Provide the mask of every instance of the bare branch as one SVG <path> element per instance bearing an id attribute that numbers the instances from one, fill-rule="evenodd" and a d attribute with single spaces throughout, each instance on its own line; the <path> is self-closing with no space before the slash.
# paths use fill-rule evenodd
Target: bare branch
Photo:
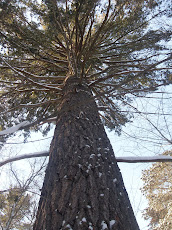
<path id="1" fill-rule="evenodd" d="M 17 156 L 10 158 L 9 158 L 6 160 L 0 162 L 0 167 L 8 163 L 9 163 L 20 160 L 30 158 L 41 157 L 45 156 L 44 157 L 49 155 L 49 152 L 47 151 L 43 151 L 41 152 L 29 154 L 26 154 Z"/>
<path id="2" fill-rule="evenodd" d="M 48 123 L 56 121 L 57 118 L 55 117 L 51 117 L 43 119 L 36 120 L 38 121 L 32 122 L 32 123 L 28 121 L 24 121 L 15 126 L 14 126 L 2 131 L 0 131 L 0 136 L 1 136 L 14 133 L 19 130 L 26 128 L 28 128 L 32 127 L 37 124 L 43 125 L 44 123 Z"/>
<path id="3" fill-rule="evenodd" d="M 159 155 L 160 156 L 146 157 L 116 157 L 116 161 L 118 162 L 131 163 L 142 163 L 157 162 L 172 162 L 172 158 L 171 156 Z"/>
<path id="4" fill-rule="evenodd" d="M 159 156 L 155 156 L 151 157 L 150 156 L 146 157 L 116 157 L 116 162 L 131 163 L 138 163 L 161 162 L 172 162 L 172 156 L 168 156 L 160 155 Z M 6 164 L 16 161 L 24 159 L 39 157 L 45 157 L 49 156 L 49 151 L 43 151 L 41 152 L 37 152 L 29 154 L 27 154 L 16 156 L 0 162 L 0 167 Z"/>

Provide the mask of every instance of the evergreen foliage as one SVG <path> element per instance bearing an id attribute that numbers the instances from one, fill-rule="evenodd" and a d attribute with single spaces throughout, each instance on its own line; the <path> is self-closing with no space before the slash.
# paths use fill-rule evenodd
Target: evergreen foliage
<path id="1" fill-rule="evenodd" d="M 0 66 L 0 98 L 1 102 L 0 111 L 0 128 L 5 129 L 26 120 L 30 121 L 30 125 L 24 128 L 28 133 L 31 126 L 36 130 L 41 129 L 40 124 L 46 123 L 49 118 L 57 117 L 58 113 L 58 107 L 61 101 L 63 94 L 63 87 L 66 80 L 69 76 L 76 76 L 79 80 L 81 84 L 86 84 L 91 88 L 100 111 L 101 118 L 106 126 L 120 134 L 121 126 L 130 120 L 132 114 L 123 113 L 123 107 L 128 105 L 131 95 L 136 95 L 156 90 L 159 85 L 169 84 L 170 67 L 169 64 L 171 57 L 170 50 L 163 44 L 170 40 L 171 32 L 168 27 L 152 28 L 148 24 L 157 17 L 167 16 L 167 18 L 171 16 L 170 5 L 169 1 L 151 0 L 146 1 L 142 0 L 123 1 L 79 0 L 46 0 L 42 1 L 34 0 L 24 0 L 18 1 L 2 0 L 0 4 L 0 43 L 1 47 Z M 45 134 L 50 130 L 50 123 L 41 131 Z"/>
<path id="2" fill-rule="evenodd" d="M 170 162 L 168 163 L 155 163 L 148 169 L 144 171 L 143 170 L 143 175 L 142 180 L 144 181 L 144 185 L 142 191 L 148 201 L 148 207 L 145 209 L 144 214 L 144 218 L 148 220 L 150 220 L 150 229 L 159 230 L 171 230 L 172 228 L 172 171 L 171 164 Z M 172 153 L 167 151 L 163 154 L 166 155 L 172 155 Z"/>

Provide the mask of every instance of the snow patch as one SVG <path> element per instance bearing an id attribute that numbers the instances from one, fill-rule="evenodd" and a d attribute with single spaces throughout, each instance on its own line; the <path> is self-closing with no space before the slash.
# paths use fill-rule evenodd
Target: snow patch
<path id="1" fill-rule="evenodd" d="M 112 226 L 117 222 L 115 220 L 111 220 L 110 223 L 110 229 L 112 229 Z"/>
<path id="2" fill-rule="evenodd" d="M 102 221 L 101 223 L 102 229 L 100 230 L 104 230 L 108 229 L 108 227 L 106 223 L 104 222 L 106 221 Z"/>
<path id="3" fill-rule="evenodd" d="M 113 179 L 113 182 L 116 183 L 117 182 L 117 178 Z"/>
<path id="4" fill-rule="evenodd" d="M 105 196 L 103 195 L 105 194 L 100 194 L 101 197 Z"/>
<path id="5" fill-rule="evenodd" d="M 87 229 L 93 230 L 92 224 L 93 223 L 89 222 L 89 228 Z"/>
<path id="6" fill-rule="evenodd" d="M 103 174 L 99 172 L 99 177 L 103 176 L 101 175 Z"/>
<path id="7" fill-rule="evenodd" d="M 62 226 L 66 225 L 65 224 L 65 219 L 62 223 Z"/>
<path id="8" fill-rule="evenodd" d="M 109 148 L 107 147 L 108 148 L 104 148 L 105 151 L 109 151 Z"/>
<path id="9" fill-rule="evenodd" d="M 88 166 L 89 171 L 91 169 L 92 165 L 90 163 Z"/>
<path id="10" fill-rule="evenodd" d="M 92 207 L 90 205 L 86 205 L 88 206 L 86 207 L 90 209 Z"/>
<path id="11" fill-rule="evenodd" d="M 83 222 L 87 222 L 85 217 L 83 217 L 81 221 Z"/>
<path id="12" fill-rule="evenodd" d="M 90 158 L 93 158 L 95 155 L 96 154 L 92 154 L 91 153 Z"/>
<path id="13" fill-rule="evenodd" d="M 67 227 L 65 228 L 70 228 L 67 230 L 73 230 L 69 224 L 65 226 Z"/>
<path id="14" fill-rule="evenodd" d="M 87 222 L 86 218 L 84 216 L 81 221 L 80 220 L 79 225 L 82 225 L 83 222 Z"/>

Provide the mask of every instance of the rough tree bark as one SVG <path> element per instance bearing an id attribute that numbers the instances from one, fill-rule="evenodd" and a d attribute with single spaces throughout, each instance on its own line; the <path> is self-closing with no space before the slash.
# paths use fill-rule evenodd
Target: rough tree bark
<path id="1" fill-rule="evenodd" d="M 110 143 L 98 114 L 97 107 L 89 88 L 85 85 L 80 86 L 76 78 L 72 77 L 66 81 L 64 89 L 64 95 L 63 100 L 59 109 L 57 123 L 50 149 L 50 157 L 45 177 L 40 200 L 36 221 L 33 230 L 65 230 L 69 229 L 78 230 L 85 230 L 89 229 L 96 230 L 106 229 L 127 230 L 135 230 L 139 229 L 130 204 L 127 193 L 124 186 L 120 171 L 115 161 L 115 157 Z"/>

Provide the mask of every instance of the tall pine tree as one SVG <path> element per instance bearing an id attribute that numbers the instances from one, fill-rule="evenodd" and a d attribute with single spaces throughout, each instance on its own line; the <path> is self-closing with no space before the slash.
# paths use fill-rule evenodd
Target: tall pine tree
<path id="1" fill-rule="evenodd" d="M 150 28 L 149 22 L 159 16 L 170 16 L 169 8 L 160 1 L 128 0 L 119 1 L 83 0 L 46 0 L 42 1 L 32 0 L 13 1 L 5 0 L 0 2 L 0 41 L 2 49 L 0 58 L 1 112 L 0 120 L 2 130 L 22 122 L 25 130 L 25 135 L 29 134 L 31 126 L 45 134 L 50 130 L 50 121 L 56 120 L 56 127 L 50 149 L 50 156 L 41 195 L 36 222 L 33 230 L 74 229 L 109 229 L 128 230 L 139 229 L 132 210 L 113 151 L 104 129 L 104 125 L 120 134 L 122 125 L 129 121 L 130 115 L 123 112 L 123 107 L 128 105 L 132 94 L 137 95 L 156 90 L 158 86 L 169 83 L 170 68 L 169 63 L 172 57 L 169 50 L 164 47 L 164 42 L 170 39 L 171 31 L 166 28 Z M 11 135 L 5 131 L 4 140 Z"/>

